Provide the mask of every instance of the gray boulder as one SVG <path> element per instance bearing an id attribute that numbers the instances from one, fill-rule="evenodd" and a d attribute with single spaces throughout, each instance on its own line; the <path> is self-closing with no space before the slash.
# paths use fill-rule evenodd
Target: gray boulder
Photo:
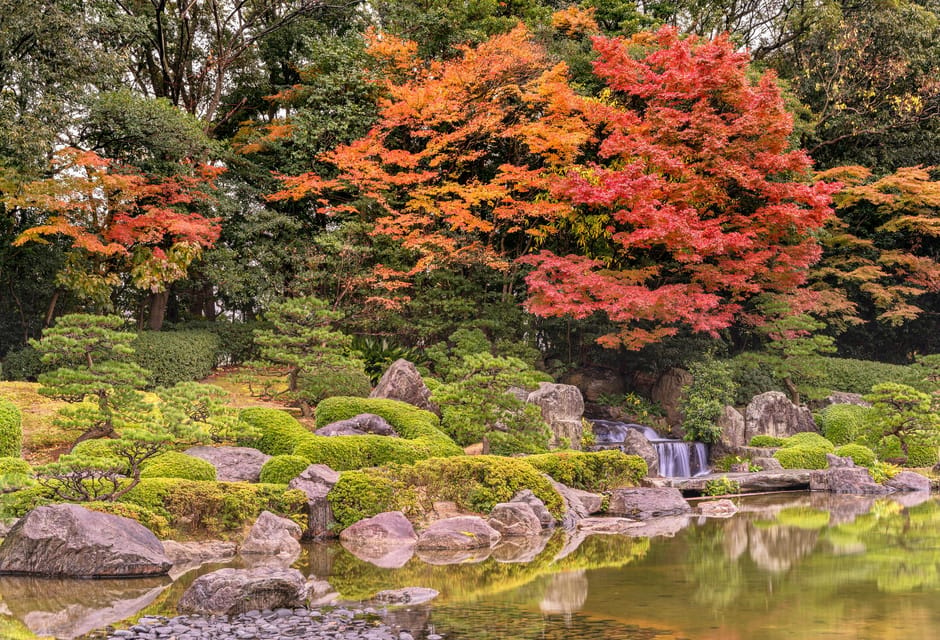
<path id="1" fill-rule="evenodd" d="M 399 400 L 440 415 L 440 409 L 430 401 L 431 393 L 414 364 L 404 359 L 398 359 L 385 372 L 375 388 L 370 394 L 370 398 L 383 398 Z"/>
<path id="2" fill-rule="evenodd" d="M 850 404 L 865 407 L 872 407 L 871 403 L 865 400 L 861 394 L 844 392 L 834 392 L 821 402 L 821 408 L 835 404 Z"/>
<path id="3" fill-rule="evenodd" d="M 161 543 L 151 531 L 131 519 L 89 510 L 74 504 L 57 504 L 36 508 L 19 520 L 0 544 L 0 573 L 88 578 L 153 576 L 167 574 L 172 565 Z"/>
<path id="4" fill-rule="evenodd" d="M 310 539 L 316 539 L 332 537 L 336 537 L 334 516 L 327 495 L 332 488 L 339 481 L 339 473 L 335 471 L 326 465 L 314 464 L 308 467 L 289 483 L 289 489 L 299 489 L 306 494 L 308 501 L 308 525 L 303 537 Z"/>
<path id="5" fill-rule="evenodd" d="M 777 458 L 763 456 L 752 459 L 752 462 L 764 471 L 783 471 L 783 466 Z"/>
<path id="6" fill-rule="evenodd" d="M 747 443 L 745 436 L 745 418 L 738 410 L 730 406 L 725 406 L 716 422 L 722 431 L 719 440 L 710 447 L 710 455 L 713 460 L 725 455 L 739 454 L 741 450 Z"/>
<path id="7" fill-rule="evenodd" d="M 930 480 L 926 477 L 915 472 L 903 471 L 884 483 L 889 487 L 900 492 L 930 492 Z"/>
<path id="8" fill-rule="evenodd" d="M 801 432 L 819 432 L 809 408 L 795 405 L 781 392 L 772 391 L 755 396 L 747 406 L 745 414 L 745 441 L 749 442 L 755 435 L 767 435 L 777 437 L 788 437 Z"/>
<path id="9" fill-rule="evenodd" d="M 565 439 L 571 448 L 580 450 L 583 431 L 582 419 L 584 411 L 584 403 L 580 390 L 572 385 L 558 384 L 542 382 L 537 389 L 528 395 L 527 402 L 539 406 L 543 420 L 548 424 L 552 432 L 551 447 L 559 447 Z"/>
<path id="10" fill-rule="evenodd" d="M 573 488 L 569 488 L 570 492 L 577 497 L 587 514 L 591 515 L 599 513 L 603 510 L 603 505 L 604 497 L 603 495 L 582 490 Z"/>
<path id="11" fill-rule="evenodd" d="M 302 607 L 306 598 L 306 578 L 296 569 L 263 567 L 248 570 L 227 568 L 198 577 L 181 597 L 176 608 L 182 614 L 217 615 L 235 615 L 255 610 Z"/>
<path id="12" fill-rule="evenodd" d="M 254 555 L 277 556 L 284 559 L 288 565 L 298 557 L 301 551 L 299 540 L 302 534 L 302 529 L 297 523 L 264 510 L 258 517 L 238 552 L 243 555 Z"/>
<path id="13" fill-rule="evenodd" d="M 258 482 L 262 466 L 272 457 L 253 448 L 225 446 L 218 447 L 204 446 L 197 446 L 186 449 L 185 454 L 206 460 L 216 468 L 218 481 L 233 481 Z"/>
<path id="14" fill-rule="evenodd" d="M 397 433 L 394 429 L 383 417 L 373 414 L 364 413 L 345 420 L 334 422 L 317 429 L 314 434 L 323 436 L 363 435 L 367 434 L 398 437 Z"/>
<path id="15" fill-rule="evenodd" d="M 840 457 L 827 453 L 828 469 L 814 470 L 810 476 L 810 491 L 826 491 L 831 493 L 865 495 L 881 495 L 891 493 L 894 489 L 874 482 L 868 470 L 863 467 L 857 467 L 850 457 Z"/>
<path id="16" fill-rule="evenodd" d="M 500 539 L 500 534 L 483 519 L 476 516 L 459 516 L 433 522 L 419 535 L 416 546 L 420 550 L 453 550 L 488 549 L 494 546 Z"/>
<path id="17" fill-rule="evenodd" d="M 510 502 L 522 502 L 527 504 L 532 508 L 533 512 L 539 520 L 542 528 L 547 529 L 553 528 L 555 524 L 555 520 L 541 499 L 534 495 L 532 491 L 527 488 L 516 493 L 513 497 Z"/>
<path id="18" fill-rule="evenodd" d="M 626 517 L 638 520 L 645 520 L 656 517 L 680 515 L 690 512 L 691 508 L 678 489 L 670 488 L 644 488 L 636 488 L 616 489 L 611 493 L 608 511 L 609 515 Z"/>
<path id="19" fill-rule="evenodd" d="M 355 547 L 365 547 L 387 549 L 412 545 L 417 541 L 418 537 L 411 523 L 401 511 L 382 513 L 355 523 L 340 533 L 340 538 L 343 542 Z"/>
<path id="20" fill-rule="evenodd" d="M 523 502 L 497 503 L 490 512 L 487 523 L 503 537 L 530 536 L 537 536 L 541 534 L 542 528 L 541 523 L 530 505 Z"/>
<path id="21" fill-rule="evenodd" d="M 670 368 L 662 374 L 653 386 L 650 395 L 652 401 L 659 404 L 664 411 L 667 423 L 673 428 L 673 435 L 679 436 L 677 429 L 681 424 L 682 416 L 679 407 L 683 388 L 691 384 L 693 380 L 692 375 L 683 369 L 675 368 Z"/>
<path id="22" fill-rule="evenodd" d="M 649 476 L 657 476 L 659 473 L 659 457 L 654 447 L 648 439 L 637 429 L 625 429 L 622 446 L 622 452 L 629 454 L 637 455 L 644 459 L 647 465 Z"/>
<path id="23" fill-rule="evenodd" d="M 606 396 L 610 397 L 623 394 L 627 389 L 626 384 L 622 377 L 614 370 L 600 367 L 586 367 L 568 372 L 560 379 L 563 383 L 576 386 L 583 393 L 583 397 L 590 402 L 597 402 Z"/>
<path id="24" fill-rule="evenodd" d="M 578 521 L 589 516 L 589 513 L 581 501 L 577 491 L 558 482 L 551 478 L 546 476 L 552 486 L 562 497 L 565 508 L 561 521 L 562 528 L 569 531 L 576 529 Z"/>

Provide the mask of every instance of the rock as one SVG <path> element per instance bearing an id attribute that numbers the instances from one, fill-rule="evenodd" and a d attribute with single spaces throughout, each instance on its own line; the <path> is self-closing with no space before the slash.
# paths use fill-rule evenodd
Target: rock
<path id="1" fill-rule="evenodd" d="M 540 520 L 535 514 L 531 506 L 523 502 L 497 503 L 491 511 L 487 523 L 503 537 L 532 536 L 537 536 L 541 534 L 542 528 Z"/>
<path id="2" fill-rule="evenodd" d="M 730 406 L 725 406 L 716 422 L 721 430 L 720 440 L 710 447 L 710 455 L 713 460 L 726 455 L 734 455 L 739 453 L 742 447 L 746 446 L 747 442 L 745 435 L 745 418 L 738 410 Z"/>
<path id="3" fill-rule="evenodd" d="M 57 504 L 36 508 L 19 520 L 0 544 L 0 573 L 88 578 L 150 576 L 167 574 L 172 565 L 161 543 L 151 531 L 132 519 L 88 510 L 75 504 Z"/>
<path id="4" fill-rule="evenodd" d="M 186 449 L 185 454 L 206 460 L 216 468 L 218 481 L 235 481 L 258 482 L 260 475 L 261 467 L 272 457 L 254 448 L 225 446 L 218 447 L 202 446 L 197 446 Z"/>
<path id="5" fill-rule="evenodd" d="M 646 521 L 639 521 L 627 518 L 617 517 L 591 517 L 578 522 L 578 534 L 583 536 L 596 535 L 623 535 L 631 537 L 657 537 L 661 536 L 670 537 L 688 526 L 690 517 L 686 515 L 661 517 Z"/>
<path id="6" fill-rule="evenodd" d="M 749 442 L 755 435 L 768 435 L 776 437 L 787 437 L 802 432 L 819 432 L 809 408 L 795 405 L 781 392 L 772 391 L 755 396 L 747 406 L 745 414 L 745 441 Z"/>
<path id="7" fill-rule="evenodd" d="M 430 401 L 431 393 L 414 364 L 404 359 L 400 359 L 395 361 L 383 375 L 369 397 L 374 398 L 383 398 L 399 400 L 440 415 L 440 409 Z"/>
<path id="8" fill-rule="evenodd" d="M 580 450 L 583 431 L 582 419 L 584 410 L 584 403 L 580 390 L 572 385 L 542 382 L 537 389 L 528 395 L 527 402 L 539 406 L 541 411 L 542 417 L 551 429 L 552 433 L 551 447 L 558 448 L 565 440 L 572 449 Z"/>
<path id="9" fill-rule="evenodd" d="M 800 469 L 786 469 L 782 471 L 763 471 L 754 473 L 726 474 L 720 474 L 738 483 L 740 487 L 740 493 L 748 493 L 772 491 L 809 489 L 811 471 Z M 717 476 L 710 474 L 691 478 L 646 478 L 643 483 L 653 487 L 672 487 L 684 492 L 693 492 L 702 493 L 705 489 L 705 483 Z"/>
<path id="10" fill-rule="evenodd" d="M 306 599 L 306 579 L 300 571 L 293 569 L 258 568 L 248 570 L 228 568 L 216 571 L 197 578 L 181 597 L 176 608 L 181 613 L 208 615 L 235 615 L 254 610 L 301 607 Z"/>
<path id="11" fill-rule="evenodd" d="M 459 516 L 433 522 L 419 535 L 416 546 L 418 550 L 464 550 L 493 547 L 500 540 L 500 533 L 478 516 Z"/>
<path id="12" fill-rule="evenodd" d="M 690 512 L 691 508 L 677 489 L 657 488 L 642 488 L 616 489 L 611 493 L 608 514 L 615 516 L 622 516 L 640 520 L 672 515 L 679 515 Z"/>
<path id="13" fill-rule="evenodd" d="M 897 491 L 906 492 L 930 492 L 930 480 L 926 477 L 915 472 L 907 471 L 903 471 L 898 474 L 886 482 L 885 485 Z"/>
<path id="14" fill-rule="evenodd" d="M 651 392 L 651 400 L 661 406 L 665 414 L 667 423 L 674 429 L 673 435 L 682 436 L 675 431 L 681 425 L 682 417 L 679 407 L 683 387 L 690 385 L 693 380 L 692 375 L 683 369 L 675 368 L 670 368 L 662 374 L 653 386 Z"/>
<path id="15" fill-rule="evenodd" d="M 830 395 L 821 402 L 820 408 L 835 404 L 850 404 L 865 407 L 872 407 L 871 403 L 866 401 L 861 394 L 842 392 L 835 392 Z"/>
<path id="16" fill-rule="evenodd" d="M 439 595 L 439 592 L 431 588 L 419 587 L 409 587 L 391 590 L 384 590 L 379 592 L 374 595 L 373 600 L 383 604 L 398 605 L 403 605 L 408 604 L 413 605 L 422 604 L 431 601 Z"/>
<path id="17" fill-rule="evenodd" d="M 411 523 L 401 511 L 382 513 L 355 523 L 340 533 L 340 539 L 352 546 L 359 547 L 367 546 L 374 549 L 382 549 L 389 550 L 393 548 L 412 545 L 417 541 L 418 537 Z"/>
<path id="18" fill-rule="evenodd" d="M 659 457 L 654 447 L 648 439 L 639 431 L 635 429 L 627 429 L 624 434 L 622 445 L 622 452 L 629 454 L 638 455 L 646 462 L 648 470 L 648 475 L 655 476 L 659 474 Z"/>
<path id="19" fill-rule="evenodd" d="M 584 398 L 589 402 L 596 403 L 604 397 L 612 397 L 624 394 L 626 390 L 626 385 L 623 379 L 615 370 L 599 367 L 587 367 L 567 372 L 561 379 L 562 383 L 575 386 L 582 392 Z"/>
<path id="20" fill-rule="evenodd" d="M 314 464 L 308 467 L 289 483 L 289 489 L 299 489 L 306 494 L 308 501 L 308 525 L 303 537 L 307 539 L 317 539 L 331 537 L 336 537 L 335 527 L 336 523 L 333 514 L 327 495 L 332 488 L 339 481 L 339 474 L 326 465 Z"/>
<path id="21" fill-rule="evenodd" d="M 334 422 L 317 429 L 314 434 L 322 436 L 363 435 L 367 434 L 398 437 L 398 433 L 394 429 L 383 417 L 373 414 L 364 413 L 345 420 Z"/>
<path id="22" fill-rule="evenodd" d="M 604 497 L 603 495 L 582 490 L 573 488 L 568 489 L 578 498 L 588 515 L 599 513 L 603 510 L 603 505 Z"/>
<path id="23" fill-rule="evenodd" d="M 872 495 L 880 495 L 890 493 L 895 489 L 878 484 L 874 481 L 866 468 L 855 466 L 851 458 L 846 457 L 842 458 L 831 454 L 827 454 L 829 468 L 821 470 L 814 470 L 810 477 L 810 490 L 815 491 L 827 491 L 833 493 Z"/>
<path id="24" fill-rule="evenodd" d="M 268 511 L 263 511 L 258 517 L 238 552 L 243 555 L 253 555 L 257 554 L 282 557 L 288 565 L 295 560 L 300 554 L 301 549 L 299 541 L 302 534 L 302 529 L 298 524 L 286 518 L 280 517 Z"/>
<path id="25" fill-rule="evenodd" d="M 753 464 L 759 467 L 764 471 L 781 471 L 784 469 L 780 461 L 772 457 L 757 457 L 752 460 Z"/>
<path id="26" fill-rule="evenodd" d="M 541 499 L 534 495 L 532 491 L 527 488 L 516 493 L 513 497 L 510 502 L 522 502 L 527 504 L 532 508 L 533 512 L 539 520 L 542 528 L 547 529 L 553 528 L 555 524 L 555 520 Z"/>
<path id="27" fill-rule="evenodd" d="M 737 513 L 738 509 L 734 502 L 728 499 L 720 499 L 722 500 L 701 502 L 697 504 L 697 509 L 700 514 L 706 517 L 727 518 L 732 516 Z"/>
<path id="28" fill-rule="evenodd" d="M 562 527 L 567 530 L 572 530 L 576 529 L 578 520 L 588 517 L 589 513 L 581 502 L 579 497 L 576 491 L 546 476 L 553 488 L 562 496 L 565 507 L 565 511 L 561 521 Z"/>

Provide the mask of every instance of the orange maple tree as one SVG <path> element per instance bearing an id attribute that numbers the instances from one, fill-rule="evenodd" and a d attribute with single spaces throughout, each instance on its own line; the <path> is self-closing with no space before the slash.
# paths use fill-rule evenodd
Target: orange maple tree
<path id="1" fill-rule="evenodd" d="M 148 176 L 133 167 L 100 156 L 93 152 L 68 147 L 57 154 L 53 162 L 55 176 L 25 184 L 21 192 L 7 199 L 7 204 L 20 209 L 31 209 L 42 213 L 43 223 L 27 229 L 15 241 L 16 246 L 31 242 L 48 242 L 50 237 L 64 238 L 69 245 L 65 266 L 57 277 L 58 283 L 83 298 L 107 307 L 112 290 L 126 276 L 139 289 L 153 293 L 164 292 L 169 284 L 184 277 L 190 263 L 218 238 L 220 229 L 217 219 L 204 216 L 197 208 L 212 201 L 215 181 L 222 169 L 206 165 L 193 165 L 189 171 L 166 177 Z"/>

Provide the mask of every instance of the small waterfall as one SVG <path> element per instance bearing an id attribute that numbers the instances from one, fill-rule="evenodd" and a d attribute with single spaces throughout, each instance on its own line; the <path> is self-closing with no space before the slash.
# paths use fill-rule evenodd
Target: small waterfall
<path id="1" fill-rule="evenodd" d="M 644 425 L 605 420 L 592 420 L 593 430 L 598 449 L 622 448 L 628 430 L 638 431 L 653 445 L 659 460 L 659 475 L 663 477 L 692 477 L 710 473 L 707 463 L 707 447 L 704 443 L 662 438 L 654 429 Z"/>

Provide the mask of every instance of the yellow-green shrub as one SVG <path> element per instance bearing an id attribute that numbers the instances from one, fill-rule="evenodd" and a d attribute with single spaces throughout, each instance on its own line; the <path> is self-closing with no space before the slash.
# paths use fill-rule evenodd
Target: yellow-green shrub
<path id="1" fill-rule="evenodd" d="M 752 437 L 748 445 L 752 447 L 764 447 L 771 448 L 784 446 L 785 438 L 767 435 L 757 435 Z"/>
<path id="2" fill-rule="evenodd" d="M 12 402 L 8 400 L 0 398 L 0 456 L 18 457 L 21 455 L 22 439 L 22 416 L 18 407 Z"/>
<path id="3" fill-rule="evenodd" d="M 239 416 L 239 420 L 252 426 L 258 435 L 249 439 L 240 440 L 239 444 L 256 448 L 265 453 L 274 456 L 292 453 L 297 444 L 305 437 L 311 435 L 309 431 L 292 416 L 287 412 L 277 409 L 262 407 L 253 407 L 242 410 Z"/>
<path id="4" fill-rule="evenodd" d="M 816 421 L 824 436 L 837 446 L 852 443 L 865 434 L 871 408 L 850 404 L 834 404 L 826 407 L 816 416 Z"/>
<path id="5" fill-rule="evenodd" d="M 640 457 L 635 455 L 628 455 L 616 450 L 593 452 L 561 451 L 524 457 L 525 461 L 565 485 L 583 490 L 599 492 L 622 487 L 637 486 L 648 473 L 646 462 Z"/>
<path id="6" fill-rule="evenodd" d="M 279 455 L 271 458 L 262 466 L 260 473 L 260 482 L 271 484 L 287 484 L 295 478 L 309 466 L 310 462 L 304 457 L 292 455 Z"/>
<path id="7" fill-rule="evenodd" d="M 836 448 L 834 454 L 841 457 L 850 457 L 857 466 L 870 467 L 876 462 L 876 454 L 869 448 L 860 444 L 850 443 Z"/>
<path id="8" fill-rule="evenodd" d="M 141 473 L 141 478 L 177 478 L 198 481 L 216 481 L 216 469 L 212 464 L 205 460 L 179 452 L 168 451 L 146 462 Z"/>
<path id="9" fill-rule="evenodd" d="M 835 448 L 833 444 L 815 432 L 805 432 L 796 434 L 785 439 L 781 447 L 774 455 L 784 468 L 795 469 L 822 469 L 828 466 L 826 454 L 834 452 Z"/>
<path id="10" fill-rule="evenodd" d="M 149 509 L 130 503 L 92 501 L 81 505 L 90 510 L 128 518 L 136 521 L 147 528 L 160 538 L 166 538 L 172 533 L 167 518 L 157 514 Z"/>

